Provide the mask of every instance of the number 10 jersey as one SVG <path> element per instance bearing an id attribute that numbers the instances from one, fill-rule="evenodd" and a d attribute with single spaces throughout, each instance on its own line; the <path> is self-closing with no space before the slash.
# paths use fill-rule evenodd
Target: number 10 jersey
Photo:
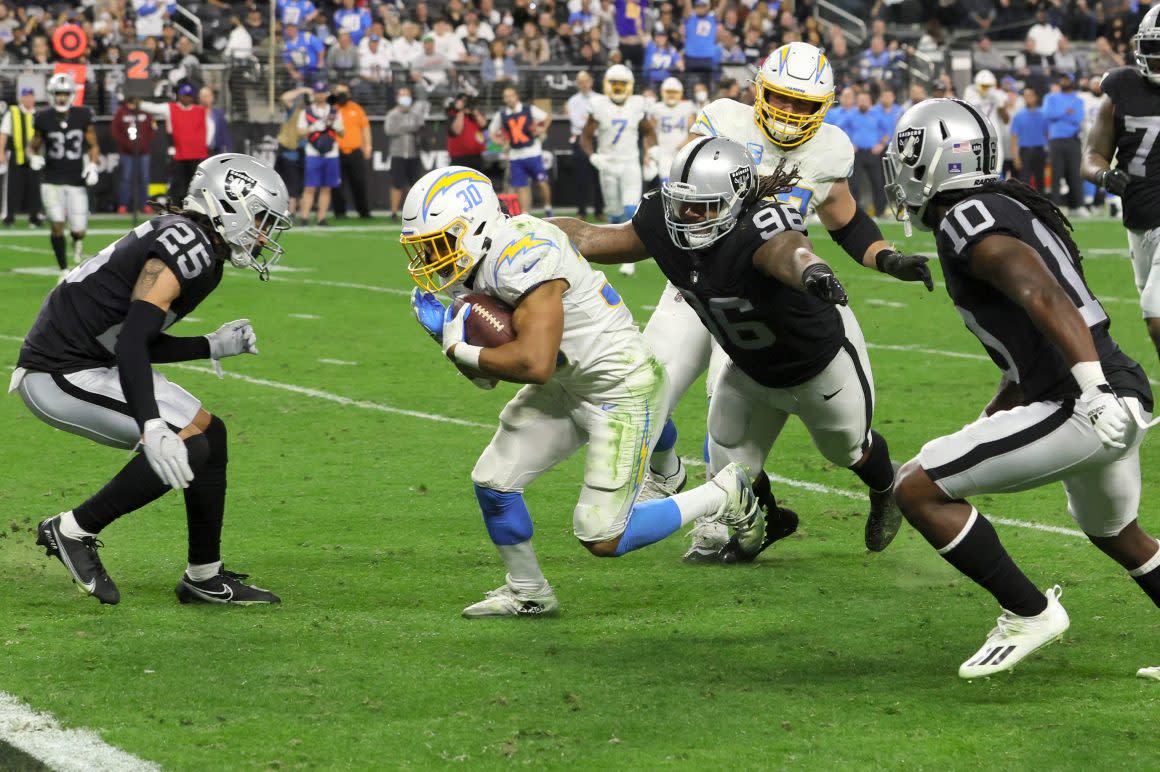
<path id="1" fill-rule="evenodd" d="M 667 230 L 661 193 L 653 191 L 645 195 L 632 221 L 637 234 L 667 277 L 733 361 L 748 377 L 769 388 L 786 388 L 804 383 L 825 369 L 846 341 L 844 323 L 835 307 L 776 280 L 759 271 L 753 264 L 754 253 L 768 240 L 789 229 L 805 233 L 805 226 L 796 205 L 772 201 L 760 202 L 743 212 L 728 234 L 705 250 L 687 251 L 673 244 Z"/>
<path id="2" fill-rule="evenodd" d="M 212 241 L 199 225 L 182 215 L 163 215 L 143 223 L 76 268 L 48 295 L 20 351 L 18 365 L 32 371 L 66 373 L 116 365 L 115 348 L 120 330 L 130 306 L 135 285 L 145 263 L 151 258 L 158 258 L 173 272 L 181 288 L 180 294 L 166 313 L 165 329 L 191 312 L 216 288 L 221 279 L 224 263 L 215 254 Z"/>

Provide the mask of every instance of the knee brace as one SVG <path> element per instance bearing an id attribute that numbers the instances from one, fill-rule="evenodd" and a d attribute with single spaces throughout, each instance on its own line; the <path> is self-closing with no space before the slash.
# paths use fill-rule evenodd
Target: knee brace
<path id="1" fill-rule="evenodd" d="M 521 492 L 504 492 L 474 484 L 474 488 L 476 497 L 481 509 L 488 534 L 494 544 L 506 546 L 523 543 L 531 539 L 533 534 L 533 524 Z"/>

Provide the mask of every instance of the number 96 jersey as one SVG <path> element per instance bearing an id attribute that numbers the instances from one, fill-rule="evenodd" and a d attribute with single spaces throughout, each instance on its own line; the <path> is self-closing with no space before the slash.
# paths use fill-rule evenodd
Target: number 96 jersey
<path id="1" fill-rule="evenodd" d="M 180 294 L 166 313 L 165 329 L 187 315 L 216 288 L 221 279 L 224 263 L 216 256 L 210 236 L 195 222 L 181 215 L 164 215 L 145 222 L 77 267 L 47 297 L 32 328 L 26 337 L 19 356 L 19 366 L 32 371 L 64 373 L 114 365 L 117 338 L 132 301 L 133 289 L 146 262 L 151 258 L 158 258 L 172 271 L 181 288 Z"/>
<path id="2" fill-rule="evenodd" d="M 636 233 L 669 280 L 736 365 L 753 380 L 769 388 L 786 388 L 804 383 L 825 369 L 846 341 L 844 325 L 836 307 L 779 282 L 758 270 L 753 264 L 754 253 L 768 240 L 789 229 L 805 233 L 802 217 L 795 207 L 775 201 L 759 202 L 742 213 L 730 233 L 704 250 L 688 251 L 675 246 L 667 232 L 662 197 L 657 190 L 646 193 L 632 221 Z"/>
<path id="3" fill-rule="evenodd" d="M 41 136 L 43 144 L 41 151 L 45 159 L 43 182 L 52 185 L 85 186 L 82 174 L 86 151 L 85 134 L 94 121 L 92 111 L 87 107 L 70 106 L 67 113 L 61 113 L 50 107 L 39 110 L 34 117 L 34 131 Z"/>

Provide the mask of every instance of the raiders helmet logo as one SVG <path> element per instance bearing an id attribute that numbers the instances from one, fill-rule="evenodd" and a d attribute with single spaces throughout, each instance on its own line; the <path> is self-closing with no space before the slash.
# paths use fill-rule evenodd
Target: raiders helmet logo
<path id="1" fill-rule="evenodd" d="M 736 194 L 741 195 L 748 191 L 753 186 L 753 176 L 751 167 L 745 166 L 739 166 L 729 174 L 732 186 Z"/>
<path id="2" fill-rule="evenodd" d="M 228 170 L 224 182 L 224 188 L 227 198 L 234 201 L 241 200 L 250 193 L 257 184 L 257 181 L 251 176 L 243 171 L 232 170 Z"/>
<path id="3" fill-rule="evenodd" d="M 904 164 L 913 166 L 921 156 L 925 131 L 923 127 L 917 127 L 898 131 L 896 139 L 897 150 Z"/>

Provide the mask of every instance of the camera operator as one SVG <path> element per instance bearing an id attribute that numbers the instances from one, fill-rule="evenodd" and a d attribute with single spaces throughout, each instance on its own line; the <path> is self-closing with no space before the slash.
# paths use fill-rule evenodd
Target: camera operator
<path id="1" fill-rule="evenodd" d="M 339 187 L 341 183 L 338 140 L 344 133 L 343 120 L 336 107 L 337 98 L 331 94 L 325 81 L 317 81 L 313 87 L 313 101 L 299 114 L 298 135 L 306 139 L 304 186 L 300 210 L 300 219 L 305 225 L 317 194 L 319 204 L 316 225 L 327 226 L 326 217 L 330 205 L 332 190 Z"/>
<path id="2" fill-rule="evenodd" d="M 452 165 L 465 166 L 484 173 L 483 153 L 486 147 L 484 132 L 487 120 L 477 108 L 472 97 L 465 93 L 460 93 L 450 101 L 447 111 L 449 122 L 447 148 Z"/>

